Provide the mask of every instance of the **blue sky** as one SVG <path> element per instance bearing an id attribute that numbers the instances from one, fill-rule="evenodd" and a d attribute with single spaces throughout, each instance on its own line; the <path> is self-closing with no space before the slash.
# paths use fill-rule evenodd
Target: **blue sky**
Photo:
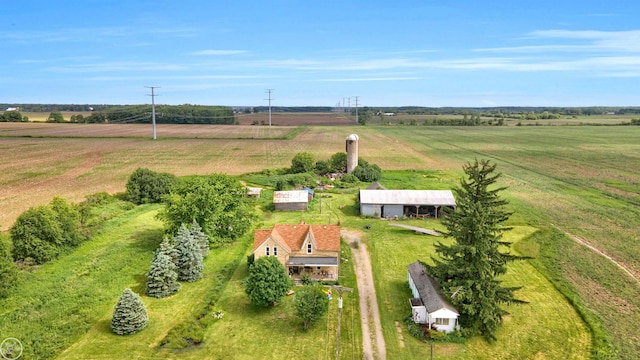
<path id="1" fill-rule="evenodd" d="M 159 86 L 157 104 L 267 105 L 265 89 L 274 89 L 272 105 L 289 106 L 355 104 L 356 95 L 361 106 L 591 106 L 595 105 L 640 106 L 640 2 L 633 0 L 603 1 L 582 0 L 494 1 L 376 1 L 309 1 L 297 0 L 241 1 L 113 1 L 59 1 L 1 0 L 0 5 L 0 103 L 149 104 L 148 86 Z"/>

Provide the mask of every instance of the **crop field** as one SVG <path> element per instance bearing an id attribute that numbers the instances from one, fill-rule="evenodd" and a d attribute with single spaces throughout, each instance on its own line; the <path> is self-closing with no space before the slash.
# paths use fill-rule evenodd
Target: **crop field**
<path id="1" fill-rule="evenodd" d="M 514 271 L 515 277 L 536 273 L 550 281 L 546 284 L 538 278 L 532 281 L 541 292 L 561 291 L 543 299 L 550 299 L 553 311 L 568 313 L 561 303 L 566 300 L 591 329 L 592 347 L 584 346 L 584 331 L 570 335 L 576 348 L 591 351 L 594 358 L 634 359 L 640 356 L 640 336 L 636 328 L 640 320 L 640 143 L 640 126 L 518 126 L 493 127 L 367 126 L 297 126 L 293 118 L 289 126 L 224 126 L 190 125 L 185 130 L 179 126 L 158 128 L 159 140 L 150 140 L 150 125 L 10 124 L 0 123 L 0 201 L 0 225 L 6 231 L 20 213 L 32 206 L 48 203 L 56 195 L 78 202 L 87 195 L 102 191 L 113 193 L 122 192 L 129 175 L 139 166 L 178 175 L 220 173 L 235 175 L 288 166 L 296 152 L 309 151 L 318 159 L 327 159 L 333 154 L 344 150 L 344 138 L 354 132 L 360 136 L 360 156 L 386 170 L 403 170 L 391 173 L 384 185 L 392 189 L 394 184 L 414 184 L 417 188 L 427 180 L 431 186 L 444 189 L 455 186 L 463 163 L 479 158 L 495 161 L 503 175 L 501 182 L 509 188 L 504 192 L 515 212 L 511 221 L 524 229 L 538 229 L 517 239 L 517 251 L 535 257 Z M 465 355 L 492 350 L 470 342 Z M 385 340 L 397 342 L 397 336 L 385 322 Z M 388 241 L 369 248 L 373 253 L 387 251 Z M 408 342 L 405 349 L 390 348 L 400 354 L 422 345 Z M 415 243 L 404 243 L 398 251 L 413 252 Z M 461 352 L 455 345 L 439 346 L 440 351 Z M 554 325 L 548 329 L 566 329 L 572 320 Z M 381 293 L 392 290 L 381 288 L 378 293 L 379 303 L 384 304 Z M 380 278 L 399 276 L 395 273 L 379 273 Z M 535 307 L 535 293 L 526 295 Z M 551 353 L 541 353 L 539 358 L 552 358 Z M 379 257 L 380 264 L 393 260 Z M 515 324 L 515 315 L 505 327 Z M 516 346 L 499 341 L 497 345 Z M 219 334 L 214 327 L 210 336 Z M 225 301 L 233 302 L 233 294 Z"/>

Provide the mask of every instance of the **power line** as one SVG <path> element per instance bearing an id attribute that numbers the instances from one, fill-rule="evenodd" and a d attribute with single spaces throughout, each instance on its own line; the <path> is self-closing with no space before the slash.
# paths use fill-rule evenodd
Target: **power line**
<path id="1" fill-rule="evenodd" d="M 146 88 L 150 88 L 152 93 L 148 96 L 151 96 L 152 100 L 152 123 L 153 131 L 152 140 L 156 140 L 156 129 L 155 108 L 155 96 L 157 96 L 154 92 L 155 88 L 161 88 L 157 86 L 145 86 Z"/>

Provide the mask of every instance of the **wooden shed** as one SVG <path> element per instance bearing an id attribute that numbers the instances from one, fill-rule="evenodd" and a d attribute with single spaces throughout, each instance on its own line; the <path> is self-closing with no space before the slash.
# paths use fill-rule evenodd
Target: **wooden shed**
<path id="1" fill-rule="evenodd" d="M 291 191 L 275 191 L 273 201 L 275 206 L 275 210 L 288 211 L 304 211 L 308 210 L 309 196 L 309 192 L 305 190 L 293 190 Z"/>

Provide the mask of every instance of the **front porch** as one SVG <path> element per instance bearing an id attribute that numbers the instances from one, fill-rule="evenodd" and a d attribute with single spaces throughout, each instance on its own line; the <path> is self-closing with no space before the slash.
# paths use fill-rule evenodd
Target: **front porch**
<path id="1" fill-rule="evenodd" d="M 320 281 L 336 281 L 338 277 L 338 262 L 336 257 L 291 257 L 286 265 L 289 276 L 297 284 L 302 283 L 302 280 L 308 276 L 309 280 Z"/>

